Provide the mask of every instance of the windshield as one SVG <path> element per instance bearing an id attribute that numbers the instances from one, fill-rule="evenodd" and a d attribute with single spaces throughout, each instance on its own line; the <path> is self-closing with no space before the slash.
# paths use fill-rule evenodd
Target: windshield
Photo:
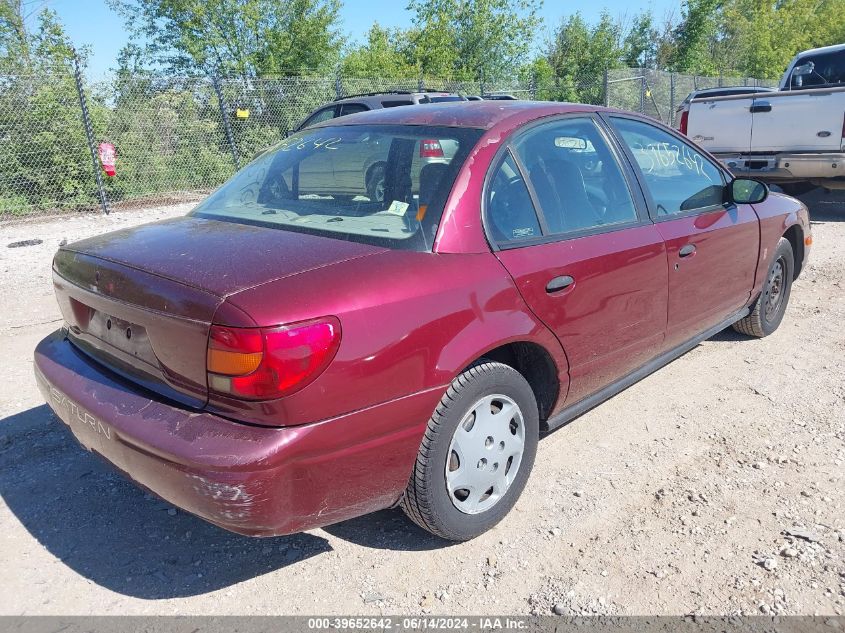
<path id="1" fill-rule="evenodd" d="M 304 131 L 287 139 L 262 155 L 238 173 L 192 212 L 196 216 L 308 233 L 400 249 L 424 251 L 430 250 L 449 193 L 458 170 L 482 132 L 474 129 L 422 126 L 371 126 L 351 125 L 326 127 Z"/>

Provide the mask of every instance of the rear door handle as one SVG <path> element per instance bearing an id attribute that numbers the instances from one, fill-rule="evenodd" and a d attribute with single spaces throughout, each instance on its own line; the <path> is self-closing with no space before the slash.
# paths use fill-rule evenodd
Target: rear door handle
<path id="1" fill-rule="evenodd" d="M 767 102 L 762 102 L 760 103 L 754 103 L 750 108 L 750 112 L 753 113 L 771 112 L 772 108 L 771 104 Z"/>
<path id="2" fill-rule="evenodd" d="M 678 255 L 683 258 L 690 256 L 696 252 L 696 246 L 692 244 L 687 244 L 679 249 Z"/>
<path id="3" fill-rule="evenodd" d="M 554 293 L 566 289 L 574 283 L 574 279 L 569 275 L 556 277 L 547 283 L 546 290 L 547 293 Z"/>

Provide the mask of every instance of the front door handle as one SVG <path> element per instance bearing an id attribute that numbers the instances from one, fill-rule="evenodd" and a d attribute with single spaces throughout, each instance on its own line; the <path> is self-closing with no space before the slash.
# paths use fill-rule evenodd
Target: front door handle
<path id="1" fill-rule="evenodd" d="M 771 104 L 767 102 L 761 102 L 759 103 L 754 103 L 750 108 L 750 112 L 753 113 L 771 112 L 772 108 Z"/>
<path id="2" fill-rule="evenodd" d="M 574 283 L 574 279 L 569 275 L 556 277 L 547 283 L 546 292 L 551 294 L 565 289 L 569 287 Z"/>
<path id="3" fill-rule="evenodd" d="M 692 244 L 687 244 L 679 249 L 678 255 L 683 258 L 690 256 L 696 252 L 696 246 Z"/>

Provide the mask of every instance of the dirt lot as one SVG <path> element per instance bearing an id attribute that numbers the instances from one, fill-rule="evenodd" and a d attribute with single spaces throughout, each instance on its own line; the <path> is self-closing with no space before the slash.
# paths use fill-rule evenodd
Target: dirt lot
<path id="1" fill-rule="evenodd" d="M 845 195 L 808 194 L 815 241 L 811 264 L 794 287 L 786 318 L 777 333 L 765 340 L 749 340 L 726 330 L 627 391 L 542 440 L 534 473 L 516 509 L 497 529 L 468 544 L 448 545 L 418 530 L 396 509 L 296 536 L 259 540 L 233 535 L 195 519 L 138 490 L 76 444 L 43 403 L 32 378 L 31 353 L 37 341 L 60 324 L 50 284 L 50 258 L 62 239 L 70 240 L 186 211 L 185 207 L 0 226 L 0 348 L 7 360 L 0 391 L 0 612 L 7 614 L 204 614 L 395 613 L 550 614 L 554 606 L 569 613 L 636 614 L 737 613 L 845 614 L 845 243 Z M 9 249 L 8 243 L 31 238 L 43 239 L 40 245 Z"/>

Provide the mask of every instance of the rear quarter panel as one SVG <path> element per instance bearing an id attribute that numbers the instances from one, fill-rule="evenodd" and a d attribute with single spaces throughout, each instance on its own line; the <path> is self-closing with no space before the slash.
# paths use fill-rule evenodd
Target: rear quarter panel
<path id="1" fill-rule="evenodd" d="M 255 406 L 229 400 L 209 404 L 209 408 L 257 423 L 272 425 L 294 425 L 324 420 L 426 390 L 444 391 L 454 376 L 485 352 L 505 343 L 517 341 L 533 342 L 545 347 L 555 362 L 565 395 L 568 366 L 563 351 L 552 333 L 528 311 L 511 278 L 492 254 L 443 254 L 391 251 L 315 270 L 230 296 L 228 303 L 246 312 L 261 325 L 290 323 L 330 314 L 340 319 L 342 335 L 338 354 L 328 368 L 316 381 L 290 396 Z M 214 322 L 226 324 L 218 315 Z"/>

